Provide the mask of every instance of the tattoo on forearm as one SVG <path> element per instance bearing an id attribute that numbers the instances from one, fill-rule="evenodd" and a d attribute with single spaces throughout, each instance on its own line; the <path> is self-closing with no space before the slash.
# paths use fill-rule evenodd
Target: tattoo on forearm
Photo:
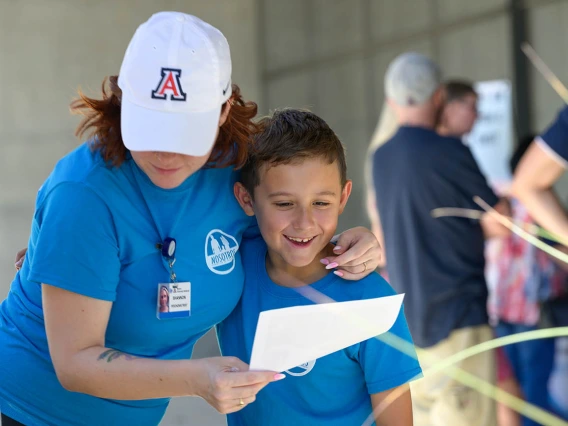
<path id="1" fill-rule="evenodd" d="M 110 362 L 118 358 L 122 357 L 128 360 L 136 359 L 136 357 L 122 352 L 117 350 L 111 349 L 109 349 L 99 355 L 98 360 L 105 360 L 108 362 Z"/>

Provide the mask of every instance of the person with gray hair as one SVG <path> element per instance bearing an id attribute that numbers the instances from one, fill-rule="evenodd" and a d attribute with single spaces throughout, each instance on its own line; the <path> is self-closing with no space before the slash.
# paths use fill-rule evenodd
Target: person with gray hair
<path id="1" fill-rule="evenodd" d="M 503 231 L 486 214 L 480 222 L 458 217 L 432 218 L 432 210 L 441 207 L 479 209 L 472 199 L 477 195 L 503 213 L 507 206 L 491 190 L 468 148 L 455 138 L 441 136 L 434 130 L 444 101 L 441 69 L 432 61 L 419 53 L 404 53 L 390 64 L 385 77 L 385 91 L 388 104 L 394 113 L 399 127 L 395 134 L 375 151 L 372 158 L 372 176 L 380 228 L 379 234 L 386 250 L 387 270 L 391 284 L 398 292 L 406 293 L 405 303 L 409 325 L 415 342 L 425 356 L 420 361 L 427 363 L 450 356 L 466 348 L 491 339 L 493 335 L 488 323 L 486 307 L 488 292 L 484 276 L 484 238 Z M 442 373 L 432 373 L 412 386 L 415 425 L 443 425 L 486 426 L 496 424 L 495 402 Z M 495 383 L 495 365 L 493 352 L 485 352 L 459 363 L 458 367 L 487 382 Z"/>

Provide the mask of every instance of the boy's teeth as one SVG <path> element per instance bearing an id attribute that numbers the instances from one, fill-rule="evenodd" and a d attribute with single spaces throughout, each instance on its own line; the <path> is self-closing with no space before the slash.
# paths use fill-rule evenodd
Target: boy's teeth
<path id="1" fill-rule="evenodd" d="M 305 238 L 303 239 L 299 238 L 287 237 L 291 240 L 297 242 L 304 242 L 304 243 L 309 241 L 314 237 L 309 238 Z"/>

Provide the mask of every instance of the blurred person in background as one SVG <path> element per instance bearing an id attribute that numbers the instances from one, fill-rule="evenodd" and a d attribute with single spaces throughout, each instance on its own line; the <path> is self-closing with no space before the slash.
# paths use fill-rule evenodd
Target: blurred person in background
<path id="1" fill-rule="evenodd" d="M 465 135 L 470 133 L 478 117 L 477 104 L 478 96 L 471 82 L 460 80 L 449 80 L 444 83 L 444 104 L 437 127 L 437 132 L 441 135 L 462 139 Z"/>
<path id="2" fill-rule="evenodd" d="M 444 104 L 437 127 L 437 132 L 442 135 L 453 137 L 463 140 L 464 136 L 470 133 L 478 119 L 478 111 L 477 107 L 478 97 L 472 83 L 464 80 L 449 80 L 444 83 L 445 95 Z M 509 362 L 503 348 L 497 348 L 496 353 L 497 384 L 501 389 L 517 397 L 522 398 L 521 390 L 512 367 Z M 521 417 L 516 411 L 501 403 L 497 403 L 497 417 L 499 426 L 516 426 L 521 425 Z M 488 242 L 488 247 L 501 242 L 501 238 L 493 238 Z M 488 278 L 489 296 L 490 301 L 493 293 L 492 285 Z M 492 258 L 486 258 L 486 270 L 491 268 Z M 500 258 L 496 252 L 495 260 Z"/>
<path id="3" fill-rule="evenodd" d="M 477 107 L 478 97 L 472 83 L 464 80 L 449 80 L 444 83 L 445 100 L 437 127 L 437 132 L 444 136 L 454 137 L 461 140 L 473 129 L 478 117 L 478 111 Z M 517 397 L 522 398 L 522 394 L 513 369 L 508 360 L 503 348 L 498 348 L 496 352 L 497 386 L 503 390 Z M 521 425 L 521 417 L 516 411 L 501 403 L 497 403 L 497 417 L 499 426 L 516 426 Z M 488 243 L 488 247 L 502 240 L 499 238 L 493 238 Z M 487 283 L 489 288 L 489 301 L 493 293 L 491 284 L 488 279 Z M 491 268 L 491 259 L 486 259 L 486 269 Z"/>
<path id="4" fill-rule="evenodd" d="M 477 104 L 478 96 L 472 84 L 464 80 L 449 80 L 444 83 L 444 105 L 437 120 L 436 131 L 443 136 L 452 136 L 460 139 L 471 131 L 477 119 Z M 366 210 L 371 224 L 371 228 L 376 237 L 382 242 L 383 237 L 377 212 L 375 194 L 372 173 L 372 158 L 375 151 L 395 134 L 398 128 L 398 122 L 393 110 L 388 103 L 384 102 L 379 120 L 369 146 L 365 166 L 366 192 Z M 386 257 L 384 253 L 380 261 L 381 273 L 386 276 Z"/>
<path id="5" fill-rule="evenodd" d="M 381 275 L 388 280 L 388 275 L 386 267 L 386 254 L 384 250 L 384 240 L 376 203 L 376 195 L 374 187 L 372 168 L 372 161 L 375 151 L 395 134 L 398 128 L 398 123 L 394 112 L 387 102 L 384 102 L 377 126 L 372 137 L 367 153 L 364 170 L 366 187 L 365 207 L 370 221 L 372 231 L 383 248 L 379 262 L 379 268 Z"/>
<path id="6" fill-rule="evenodd" d="M 565 208 L 559 199 L 554 189 L 555 184 L 568 168 L 568 106 L 565 106 L 559 113 L 555 121 L 539 136 L 535 138 L 520 161 L 513 178 L 512 193 L 526 208 L 535 222 L 558 236 L 562 245 L 562 250 L 566 252 L 568 244 L 568 215 Z M 556 411 L 568 419 L 568 403 L 566 390 L 568 386 L 568 337 L 557 338 L 554 365 L 549 387 L 551 404 Z M 568 297 L 564 296 L 547 302 L 546 307 L 551 326 L 568 326 Z"/>
<path id="7" fill-rule="evenodd" d="M 104 83 L 102 100 L 82 96 L 71 107 L 84 115 L 77 134 L 92 133 L 92 138 L 61 159 L 38 192 L 28 250 L 6 298 L 0 305 L 0 408 L 3 426 L 38 425 L 116 424 L 157 425 L 161 420 L 172 396 L 200 396 L 221 413 L 238 411 L 253 401 L 262 387 L 286 376 L 272 372 L 248 371 L 248 365 L 233 356 L 190 359 L 195 342 L 215 325 L 227 317 L 240 299 L 245 277 L 238 248 L 243 238 L 258 236 L 258 228 L 242 210 L 232 194 L 238 175 L 234 170 L 245 164 L 252 134 L 259 128 L 251 121 L 258 111 L 255 102 L 245 102 L 231 79 L 231 61 L 228 43 L 219 30 L 193 16 L 174 12 L 158 12 L 138 28 L 125 53 L 119 77 L 113 75 Z M 339 237 L 334 255 L 326 258 L 346 278 L 362 279 L 376 267 L 380 247 L 370 232 L 360 228 Z M 158 300 L 161 285 L 190 297 L 165 312 L 160 312 Z"/>
<path id="8" fill-rule="evenodd" d="M 554 366 L 549 383 L 550 405 L 554 412 L 563 417 L 563 419 L 568 420 L 568 343 L 568 337 L 556 338 L 556 343 L 554 361 Z"/>
<path id="9" fill-rule="evenodd" d="M 482 226 L 503 232 L 487 214 L 480 222 L 454 217 L 434 219 L 431 211 L 440 207 L 479 208 L 472 199 L 477 195 L 504 214 L 508 212 L 506 201 L 499 199 L 488 186 L 471 153 L 457 138 L 440 136 L 435 130 L 444 102 L 444 91 L 439 67 L 425 56 L 415 53 L 405 53 L 390 64 L 385 77 L 385 91 L 388 102 L 397 119 L 398 129 L 392 138 L 380 146 L 373 154 L 372 168 L 379 232 L 384 238 L 389 279 L 395 289 L 406 294 L 407 317 L 413 338 L 424 354 L 423 365 L 452 355 L 471 346 L 490 340 L 493 336 L 487 317 L 487 288 L 484 276 L 484 233 Z M 493 400 L 464 385 L 443 373 L 427 374 L 425 378 L 412 385 L 415 425 L 471 425 L 488 426 L 496 424 L 495 404 Z M 495 383 L 495 360 L 492 352 L 476 355 L 457 366 L 489 383 Z"/>
<path id="10" fill-rule="evenodd" d="M 552 257 L 516 234 L 512 233 L 505 237 L 492 240 L 487 252 L 487 267 L 488 281 L 492 281 L 489 302 L 489 314 L 495 326 L 496 335 L 500 337 L 535 330 L 547 319 L 541 315 L 541 305 L 564 295 L 567 276 L 566 270 L 568 266 Z M 554 363 L 555 339 L 537 339 L 502 347 L 506 358 L 500 361 L 509 363 L 514 377 L 519 384 L 525 401 L 550 411 L 548 385 Z M 510 197 L 511 214 L 514 221 L 527 227 L 535 223 L 525 207 L 518 199 Z M 533 140 L 532 136 L 521 140 L 510 161 L 511 172 L 514 174 L 520 160 Z M 521 422 L 525 426 L 533 426 L 539 423 L 524 417 Z M 501 367 L 506 373 L 508 367 L 502 365 Z M 504 380 L 508 375 L 500 374 Z"/>
<path id="11" fill-rule="evenodd" d="M 554 190 L 554 185 L 564 173 L 568 167 L 568 105 L 559 114 L 557 118 L 543 134 L 535 138 L 528 148 L 526 153 L 521 160 L 513 179 L 512 190 L 513 195 L 523 203 L 536 222 L 561 238 L 564 243 L 568 244 L 568 215 Z"/>

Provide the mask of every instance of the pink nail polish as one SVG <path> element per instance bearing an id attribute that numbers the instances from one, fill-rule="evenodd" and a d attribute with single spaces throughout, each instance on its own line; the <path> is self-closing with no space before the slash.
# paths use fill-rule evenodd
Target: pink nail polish
<path id="1" fill-rule="evenodd" d="M 333 273 L 338 276 L 341 277 L 343 277 L 344 274 L 340 271 L 334 271 Z"/>
<path id="2" fill-rule="evenodd" d="M 327 265 L 326 268 L 326 269 L 330 270 L 328 269 L 333 269 L 337 267 L 338 265 L 337 261 L 332 263 Z"/>
<path id="3" fill-rule="evenodd" d="M 342 249 L 342 247 L 340 246 L 336 246 L 332 249 L 335 251 L 338 251 Z"/>
<path id="4" fill-rule="evenodd" d="M 328 265 L 329 264 L 329 260 L 324 258 L 325 259 L 321 259 L 320 262 L 321 263 L 324 265 Z"/>
<path id="5" fill-rule="evenodd" d="M 286 376 L 284 374 L 280 373 L 274 376 L 274 381 L 278 381 L 284 379 Z"/>

